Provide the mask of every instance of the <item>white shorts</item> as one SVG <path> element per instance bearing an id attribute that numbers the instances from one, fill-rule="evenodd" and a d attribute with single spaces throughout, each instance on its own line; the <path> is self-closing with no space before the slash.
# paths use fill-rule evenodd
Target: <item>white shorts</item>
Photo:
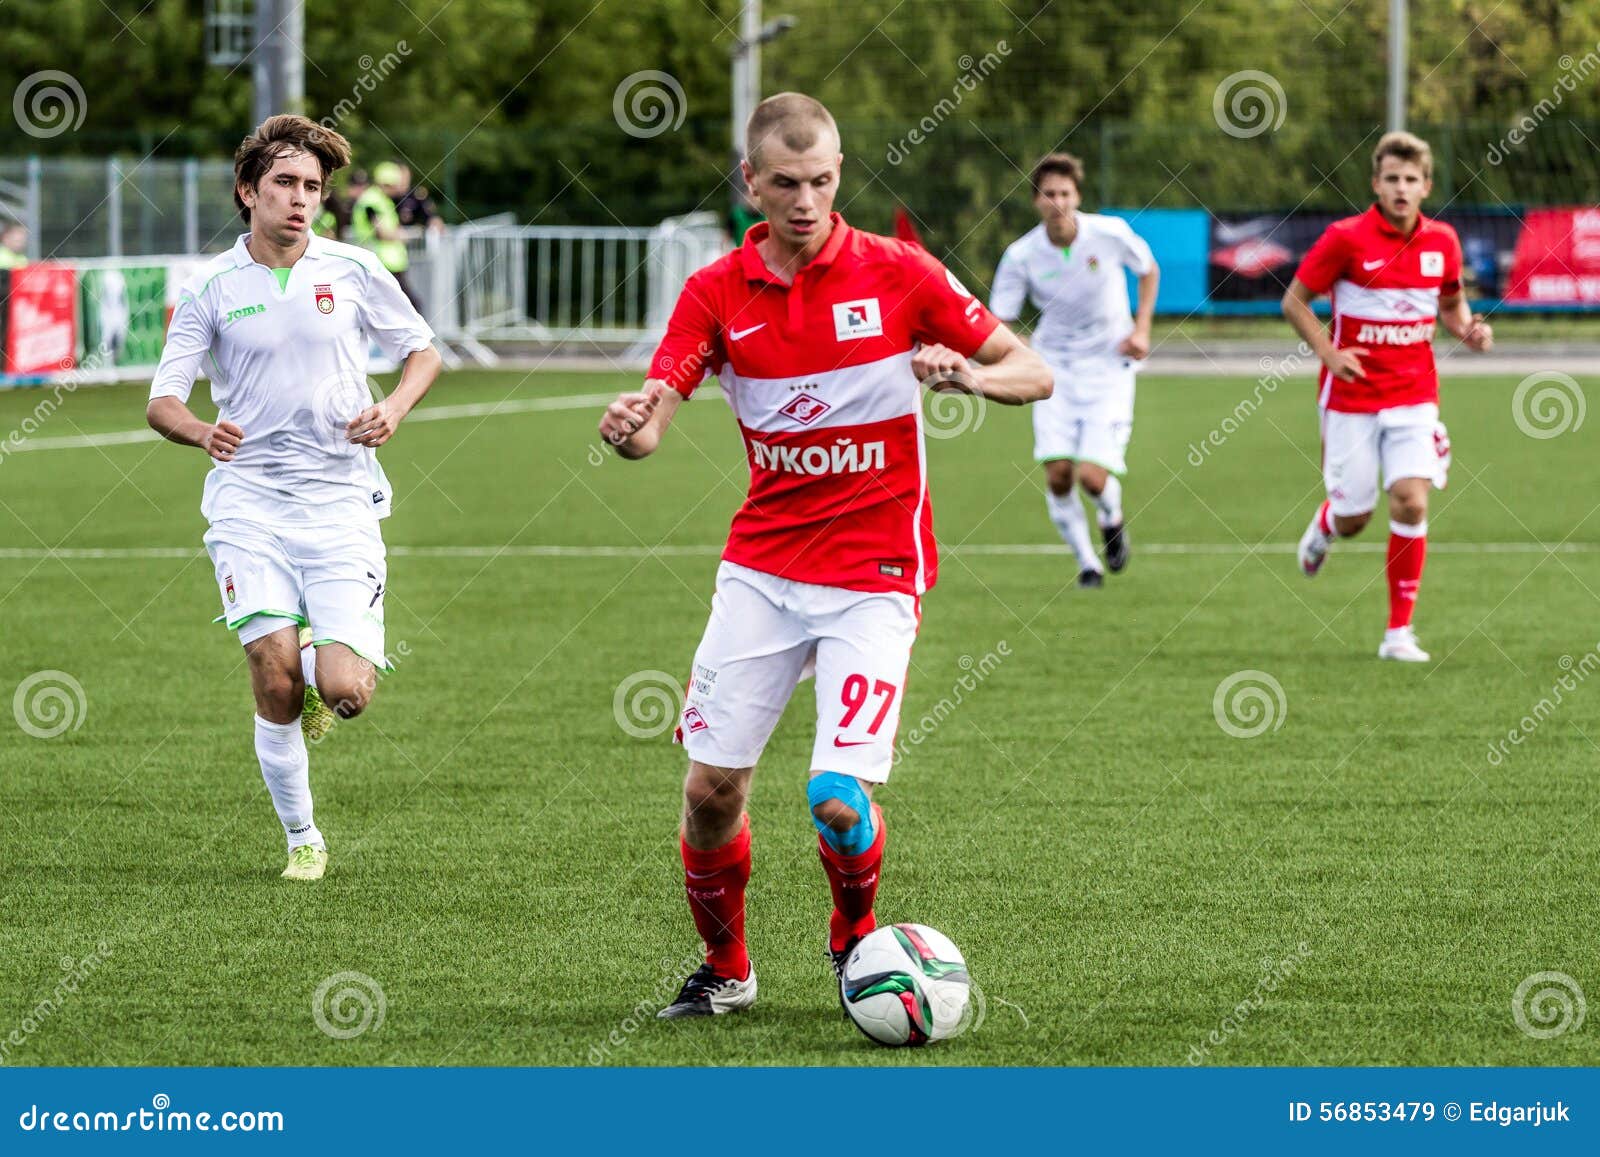
<path id="1" fill-rule="evenodd" d="M 1051 397 L 1031 406 L 1035 438 L 1034 457 L 1038 463 L 1064 459 L 1092 463 L 1118 475 L 1126 474 L 1125 455 L 1133 424 L 1136 372 L 1131 363 L 1121 366 L 1110 364 L 1090 370 L 1055 369 L 1055 390 Z M 1078 400 L 1092 394 L 1092 401 Z"/>
<path id="2" fill-rule="evenodd" d="M 1351 516 L 1373 511 L 1378 499 L 1380 469 L 1385 490 L 1403 478 L 1423 478 L 1439 489 L 1445 488 L 1450 461 L 1450 446 L 1446 429 L 1439 421 L 1439 406 L 1427 403 L 1361 413 L 1323 410 L 1321 415 L 1324 477 L 1330 510 L 1334 515 Z"/>
<path id="3" fill-rule="evenodd" d="M 389 668 L 385 656 L 384 597 L 387 554 L 377 526 L 300 526 L 225 518 L 211 525 L 203 538 L 215 570 L 224 612 L 218 619 L 237 631 L 242 645 L 289 625 L 311 626 L 316 646 L 338 641 L 382 669 Z"/>
<path id="4" fill-rule="evenodd" d="M 816 678 L 816 730 L 811 770 L 838 771 L 876 784 L 888 780 L 910 656 L 921 616 L 918 600 L 910 594 L 862 592 L 783 579 L 724 561 L 719 566 L 710 620 L 694 659 L 678 733 L 690 759 L 718 767 L 754 767 L 799 681 L 814 670 Z"/>

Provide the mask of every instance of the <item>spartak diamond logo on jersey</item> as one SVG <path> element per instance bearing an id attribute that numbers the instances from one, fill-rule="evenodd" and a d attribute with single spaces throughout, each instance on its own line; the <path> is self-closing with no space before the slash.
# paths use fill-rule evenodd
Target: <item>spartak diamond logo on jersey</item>
<path id="1" fill-rule="evenodd" d="M 807 393 L 802 392 L 779 410 L 780 413 L 804 425 L 810 424 L 831 408 L 829 404 Z"/>
<path id="2" fill-rule="evenodd" d="M 316 305 L 319 311 L 324 314 L 331 314 L 335 307 L 335 303 L 331 284 L 314 285 Z"/>

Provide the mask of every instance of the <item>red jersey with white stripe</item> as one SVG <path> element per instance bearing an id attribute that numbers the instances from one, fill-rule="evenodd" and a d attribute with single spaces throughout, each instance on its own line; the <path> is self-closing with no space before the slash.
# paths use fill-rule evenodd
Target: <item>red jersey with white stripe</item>
<path id="1" fill-rule="evenodd" d="M 1421 215 L 1409 238 L 1394 230 L 1375 204 L 1366 213 L 1333 222 L 1301 261 L 1296 277 L 1316 294 L 1331 293 L 1333 315 L 1329 334 L 1337 348 L 1359 347 L 1369 351 L 1361 360 L 1366 376 L 1350 382 L 1337 379 L 1324 367 L 1319 378 L 1319 405 L 1341 412 L 1373 412 L 1392 407 L 1438 402 L 1438 382 L 1432 346 L 1440 298 L 1459 293 L 1462 261 L 1459 239 L 1451 226 Z"/>
<path id="2" fill-rule="evenodd" d="M 910 368 L 916 345 L 941 343 L 970 357 L 1000 323 L 925 249 L 854 229 L 833 213 L 831 234 L 822 250 L 786 285 L 767 268 L 756 246 L 768 234 L 766 222 L 752 227 L 740 248 L 689 277 L 648 374 L 689 397 L 708 371 L 716 373 L 742 431 L 750 472 L 748 497 L 733 519 L 724 559 L 794 581 L 862 591 L 920 593 L 935 583 L 936 563 L 922 429 L 921 386 Z"/>

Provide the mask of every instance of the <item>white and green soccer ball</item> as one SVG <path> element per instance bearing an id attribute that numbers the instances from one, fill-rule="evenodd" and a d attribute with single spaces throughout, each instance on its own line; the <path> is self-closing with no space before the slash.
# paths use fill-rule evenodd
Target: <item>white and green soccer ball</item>
<path id="1" fill-rule="evenodd" d="M 920 1045 L 955 1036 L 968 1027 L 971 983 L 966 961 L 958 948 L 945 935 L 927 926 L 906 923 L 880 927 L 860 940 L 847 959 L 840 978 L 844 1006 L 855 1025 L 870 1039 L 885 1046 Z"/>

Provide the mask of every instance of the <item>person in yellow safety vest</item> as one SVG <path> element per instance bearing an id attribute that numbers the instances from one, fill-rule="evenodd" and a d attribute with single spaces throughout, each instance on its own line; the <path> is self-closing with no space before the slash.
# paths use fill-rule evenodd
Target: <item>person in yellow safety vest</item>
<path id="1" fill-rule="evenodd" d="M 19 223 L 7 223 L 0 232 L 0 269 L 18 268 L 28 264 L 26 253 L 26 230 Z"/>
<path id="2" fill-rule="evenodd" d="M 347 189 L 352 199 L 349 241 L 374 251 L 386 269 L 392 273 L 415 308 L 422 313 L 422 303 L 407 278 L 409 259 L 400 222 L 393 199 L 380 185 L 375 185 L 363 170 L 355 170 L 351 175 Z M 395 179 L 395 174 L 385 171 L 399 168 L 389 161 L 377 166 L 375 174 L 381 182 L 385 176 Z"/>

